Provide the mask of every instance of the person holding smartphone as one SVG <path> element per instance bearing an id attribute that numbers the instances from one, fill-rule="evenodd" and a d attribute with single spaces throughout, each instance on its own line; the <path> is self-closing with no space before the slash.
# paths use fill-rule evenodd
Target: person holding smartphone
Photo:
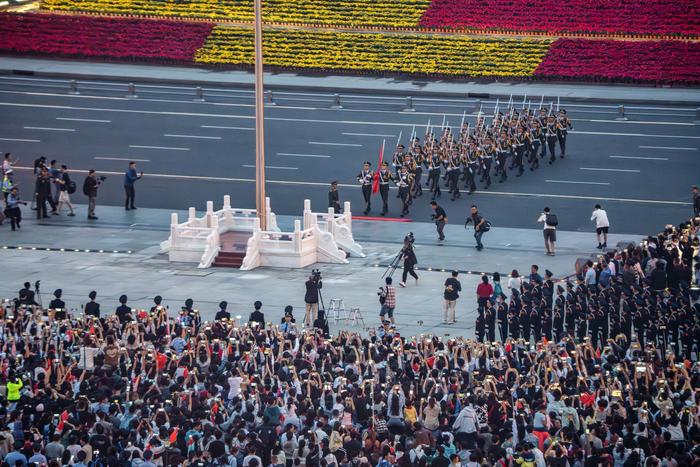
<path id="1" fill-rule="evenodd" d="M 124 187 L 126 196 L 125 203 L 125 210 L 133 210 L 137 209 L 134 204 L 135 202 L 135 182 L 143 177 L 144 173 L 143 172 L 137 173 L 135 161 L 130 161 L 124 179 Z"/>

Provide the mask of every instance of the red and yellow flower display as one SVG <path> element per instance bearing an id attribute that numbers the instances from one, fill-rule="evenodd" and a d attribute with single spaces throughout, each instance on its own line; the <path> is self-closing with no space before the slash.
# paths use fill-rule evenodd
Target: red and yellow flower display
<path id="1" fill-rule="evenodd" d="M 264 31 L 265 65 L 283 69 L 318 70 L 372 74 L 383 73 L 422 76 L 471 77 L 478 78 L 501 77 L 529 79 L 662 83 L 700 85 L 700 43 L 687 41 L 626 41 L 579 39 L 536 39 L 418 33 L 343 32 L 317 29 L 269 28 Z M 91 58 L 145 60 L 163 63 L 175 61 L 210 66 L 249 67 L 253 62 L 253 32 L 250 28 L 217 26 L 212 23 L 106 17 L 2 13 L 0 17 L 0 51 Z"/>
<path id="2" fill-rule="evenodd" d="M 430 0 L 264 0 L 263 5 L 263 20 L 272 23 L 292 23 L 328 25 L 407 27 L 415 27 L 430 4 Z M 211 20 L 225 20 L 237 22 L 253 22 L 253 0 L 189 0 L 185 1 L 159 0 L 42 0 L 42 8 L 49 10 L 62 10 L 130 15 L 167 16 L 186 18 L 203 18 Z"/>

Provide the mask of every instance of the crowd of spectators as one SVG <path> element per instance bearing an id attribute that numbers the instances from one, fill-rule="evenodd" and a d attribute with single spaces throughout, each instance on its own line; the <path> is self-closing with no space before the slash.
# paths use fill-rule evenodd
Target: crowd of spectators
<path id="1" fill-rule="evenodd" d="M 690 222 L 650 238 L 638 246 L 606 255 L 547 299 L 536 276 L 514 280 L 496 296 L 479 300 L 480 319 L 506 302 L 507 295 L 534 309 L 534 302 L 551 317 L 552 327 L 539 335 L 501 321 L 498 337 L 488 321 L 476 339 L 403 334 L 388 321 L 365 333 L 341 331 L 330 337 L 325 331 L 296 324 L 291 306 L 285 309 L 281 320 L 267 321 L 262 303 L 256 302 L 249 317 L 232 316 L 223 301 L 214 321 L 204 322 L 191 298 L 174 314 L 157 295 L 151 309 L 133 309 L 124 295 L 116 308 L 101 306 L 94 291 L 83 309 L 69 312 L 59 289 L 46 307 L 29 283 L 2 306 L 0 326 L 0 457 L 4 465 L 143 466 L 398 466 L 682 466 L 700 463 L 700 376 L 698 336 L 700 310 L 692 277 L 686 270 L 697 254 L 696 224 Z M 683 340 L 687 329 L 692 330 L 692 340 Z M 572 322 L 567 310 L 578 310 Z"/>

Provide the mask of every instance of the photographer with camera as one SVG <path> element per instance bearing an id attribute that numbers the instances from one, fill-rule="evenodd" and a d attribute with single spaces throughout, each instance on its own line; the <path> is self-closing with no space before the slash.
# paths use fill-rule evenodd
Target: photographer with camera
<path id="1" fill-rule="evenodd" d="M 97 191 L 101 184 L 106 178 L 105 176 L 98 177 L 94 169 L 91 169 L 85 179 L 83 186 L 83 194 L 88 197 L 88 220 L 97 220 L 98 218 L 95 214 L 95 210 Z"/>
<path id="2" fill-rule="evenodd" d="M 305 326 L 312 326 L 318 317 L 319 289 L 322 289 L 322 280 L 320 270 L 314 269 L 305 284 L 306 290 L 304 299 L 306 306 L 305 316 L 303 321 Z"/>
<path id="3" fill-rule="evenodd" d="M 444 241 L 445 239 L 443 230 L 447 222 L 447 216 L 445 210 L 434 201 L 432 200 L 430 204 L 435 213 L 431 215 L 431 219 L 435 222 L 437 230 L 438 236 L 438 241 Z"/>
<path id="4" fill-rule="evenodd" d="M 415 239 L 412 232 L 404 238 L 404 244 L 400 254 L 403 261 L 403 265 L 402 280 L 399 285 L 404 288 L 406 287 L 406 281 L 409 274 L 415 278 L 417 284 L 419 278 L 414 270 L 415 265 L 418 263 L 413 246 Z"/>
<path id="5" fill-rule="evenodd" d="M 394 315 L 394 311 L 396 304 L 396 290 L 392 283 L 393 282 L 392 277 L 385 277 L 385 287 L 379 287 L 379 291 L 377 293 L 381 307 L 380 310 L 380 322 L 384 322 L 386 315 L 392 324 L 395 324 Z"/>

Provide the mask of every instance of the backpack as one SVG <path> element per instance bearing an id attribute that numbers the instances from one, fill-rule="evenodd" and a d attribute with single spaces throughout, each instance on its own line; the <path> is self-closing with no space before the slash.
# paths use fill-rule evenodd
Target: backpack
<path id="1" fill-rule="evenodd" d="M 379 299 L 379 303 L 382 305 L 384 305 L 386 301 L 387 290 L 383 287 L 380 287 L 381 291 L 379 293 L 378 291 Z"/>
<path id="2" fill-rule="evenodd" d="M 66 185 L 66 192 L 67 190 L 68 194 L 72 194 L 76 192 L 77 188 L 76 184 L 75 182 L 71 180 Z"/>
<path id="3" fill-rule="evenodd" d="M 549 226 L 556 227 L 558 224 L 558 220 L 556 214 L 547 213 L 546 216 L 545 222 L 547 226 Z"/>
<path id="4" fill-rule="evenodd" d="M 485 221 L 482 225 L 481 229 L 483 232 L 487 232 L 490 231 L 491 225 L 491 224 L 489 221 L 485 220 Z"/>

